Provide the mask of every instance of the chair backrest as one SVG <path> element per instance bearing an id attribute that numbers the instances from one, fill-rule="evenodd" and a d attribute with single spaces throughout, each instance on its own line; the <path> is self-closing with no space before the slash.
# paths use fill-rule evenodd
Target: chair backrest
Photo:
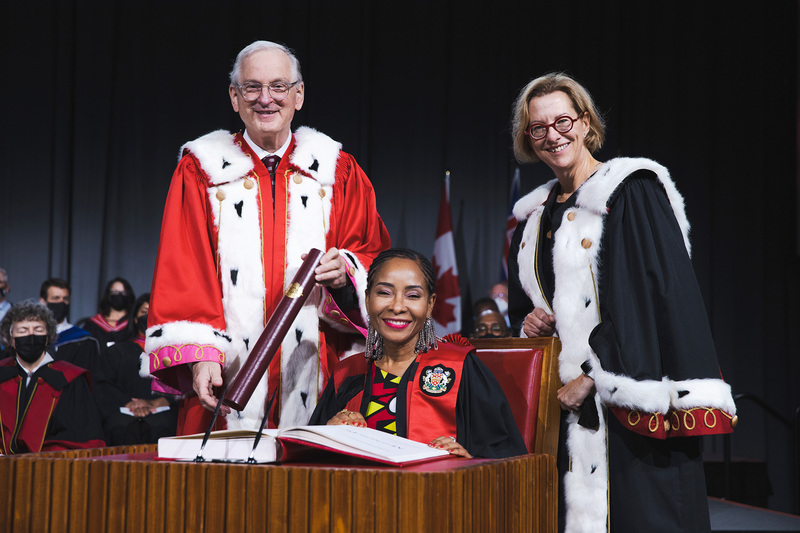
<path id="1" fill-rule="evenodd" d="M 473 339 L 469 340 L 476 346 L 476 354 L 495 376 L 503 389 L 511 407 L 513 415 L 530 453 L 545 453 L 555 456 L 557 452 L 560 415 L 556 392 L 561 385 L 557 368 L 558 355 L 560 351 L 560 341 L 556 338 L 548 337 L 529 339 L 512 338 L 506 339 Z"/>

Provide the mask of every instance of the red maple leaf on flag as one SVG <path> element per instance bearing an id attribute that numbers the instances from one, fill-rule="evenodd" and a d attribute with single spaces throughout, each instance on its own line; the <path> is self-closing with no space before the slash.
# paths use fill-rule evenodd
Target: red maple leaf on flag
<path id="1" fill-rule="evenodd" d="M 436 285 L 437 300 L 432 314 L 435 321 L 440 324 L 445 325 L 452 323 L 456 320 L 454 311 L 456 306 L 447 301 L 449 298 L 460 295 L 458 279 L 453 273 L 453 268 L 448 268 L 445 272 L 441 273 L 441 267 L 434 256 L 433 263 L 437 278 Z"/>

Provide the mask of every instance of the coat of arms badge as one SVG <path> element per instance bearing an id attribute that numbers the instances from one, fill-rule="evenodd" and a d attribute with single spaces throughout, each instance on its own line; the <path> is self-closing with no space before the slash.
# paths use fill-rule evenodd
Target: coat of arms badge
<path id="1" fill-rule="evenodd" d="M 455 374 L 453 369 L 438 365 L 426 367 L 422 370 L 420 377 L 420 388 L 427 394 L 433 396 L 439 396 L 444 394 L 452 388 L 454 382 Z"/>

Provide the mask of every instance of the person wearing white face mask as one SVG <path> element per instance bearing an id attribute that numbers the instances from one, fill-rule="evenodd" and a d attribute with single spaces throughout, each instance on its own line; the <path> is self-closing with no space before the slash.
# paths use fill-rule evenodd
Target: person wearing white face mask
<path id="1" fill-rule="evenodd" d="M 563 476 L 561 508 L 565 531 L 662 532 L 710 531 L 700 435 L 730 433 L 737 420 L 730 387 L 722 380 L 704 306 L 690 260 L 687 222 L 682 199 L 665 167 L 649 159 L 620 157 L 603 162 L 594 158 L 604 139 L 604 124 L 586 88 L 564 74 L 549 74 L 531 81 L 521 92 L 515 104 L 513 133 L 515 155 L 520 162 L 544 162 L 556 177 L 519 200 L 512 211 L 519 222 L 511 245 L 508 263 L 511 323 L 522 324 L 522 337 L 558 335 L 561 341 L 559 373 L 564 386 L 557 392 L 564 414 L 559 455 L 559 472 Z"/>
<path id="2" fill-rule="evenodd" d="M 0 360 L 0 422 L 1 426 L 0 454 L 12 454 L 80 448 L 104 447 L 99 417 L 90 390 L 88 371 L 64 361 L 55 361 L 46 349 L 56 339 L 55 321 L 47 306 L 28 300 L 12 307 L 0 324 L 0 341 L 9 347 L 4 353 L 12 355 Z"/>
<path id="3" fill-rule="evenodd" d="M 490 289 L 490 296 L 497 305 L 499 313 L 504 317 L 507 326 L 511 326 L 508 314 L 508 282 L 504 281 L 496 284 Z"/>

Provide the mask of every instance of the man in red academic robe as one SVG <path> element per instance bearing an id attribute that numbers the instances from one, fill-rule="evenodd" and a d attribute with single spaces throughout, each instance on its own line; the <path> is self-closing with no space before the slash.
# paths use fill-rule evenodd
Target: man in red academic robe
<path id="1" fill-rule="evenodd" d="M 315 274 L 318 285 L 293 324 L 270 368 L 243 411 L 232 413 L 224 406 L 228 428 L 258 428 L 269 392 L 279 389 L 278 399 L 270 415 L 270 426 L 306 424 L 333 366 L 346 353 L 359 350 L 354 344 L 367 328 L 363 298 L 367 270 L 374 256 L 390 245 L 389 235 L 376 209 L 373 187 L 353 157 L 341 151 L 339 143 L 312 129 L 303 127 L 292 133 L 291 120 L 304 103 L 304 87 L 298 61 L 287 47 L 259 40 L 240 51 L 232 70 L 229 94 L 233 108 L 246 125 L 242 133 L 215 131 L 185 145 L 167 197 L 152 291 L 146 346 L 150 359 L 150 370 L 164 391 L 178 393 L 195 392 L 198 396 L 185 401 L 179 421 L 179 434 L 203 431 L 218 396 L 214 389 L 229 381 L 241 367 L 310 248 L 326 251 Z"/>

